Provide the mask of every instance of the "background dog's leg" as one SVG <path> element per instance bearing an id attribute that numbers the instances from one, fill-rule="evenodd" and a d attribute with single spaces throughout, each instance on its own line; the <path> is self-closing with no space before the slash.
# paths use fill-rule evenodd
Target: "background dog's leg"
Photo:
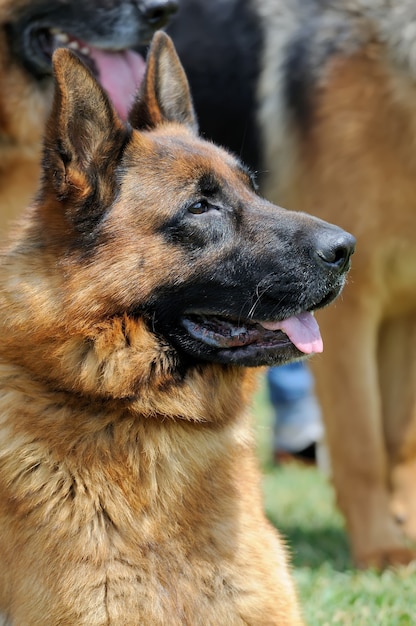
<path id="1" fill-rule="evenodd" d="M 398 318 L 383 325 L 380 334 L 380 349 L 379 356 L 380 384 L 382 392 L 384 425 L 389 458 L 389 472 L 392 494 L 392 509 L 394 517 L 398 520 L 407 536 L 416 541 L 416 358 L 416 319 L 414 315 Z"/>
<path id="2" fill-rule="evenodd" d="M 311 361 L 315 371 L 318 394 L 322 405 L 331 460 L 332 476 L 340 506 L 346 517 L 354 560 L 359 567 L 369 566 L 382 567 L 390 563 L 409 562 L 413 554 L 404 547 L 400 533 L 390 513 L 387 471 L 387 462 L 381 413 L 376 349 L 377 341 L 377 323 L 370 311 L 362 312 L 360 302 L 351 297 L 353 290 L 347 291 L 342 301 L 343 315 L 336 319 L 326 309 L 317 316 L 320 323 L 325 343 L 325 353 Z M 342 352 L 348 342 L 348 361 Z M 337 419 L 331 419 L 332 411 L 336 411 Z"/>

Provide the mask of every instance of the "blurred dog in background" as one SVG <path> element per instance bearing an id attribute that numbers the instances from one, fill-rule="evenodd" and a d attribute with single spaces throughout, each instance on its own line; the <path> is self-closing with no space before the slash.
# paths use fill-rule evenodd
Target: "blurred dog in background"
<path id="1" fill-rule="evenodd" d="M 148 42 L 156 29 L 165 25 L 177 7 L 176 0 L 121 0 L 92 0 L 88 2 L 80 0 L 0 0 L 0 229 L 0 236 L 6 229 L 8 224 L 28 203 L 36 188 L 40 171 L 41 140 L 52 100 L 52 53 L 56 47 L 68 47 L 74 50 L 92 69 L 112 98 L 120 113 L 126 115 L 136 88 L 144 74 L 145 63 L 142 57 L 133 51 L 134 47 Z"/>
<path id="2" fill-rule="evenodd" d="M 182 0 L 180 11 L 170 30 L 189 77 L 201 126 L 206 135 L 232 148 L 259 171 L 262 192 L 271 200 L 291 209 L 311 212 L 339 224 L 356 235 L 359 243 L 348 288 L 340 304 L 319 313 L 326 348 L 324 356 L 313 361 L 318 393 L 324 415 L 334 483 L 340 507 L 345 515 L 356 565 L 381 567 L 411 561 L 416 553 L 408 547 L 406 538 L 416 539 L 416 77 L 416 5 L 410 0 L 307 0 Z"/>

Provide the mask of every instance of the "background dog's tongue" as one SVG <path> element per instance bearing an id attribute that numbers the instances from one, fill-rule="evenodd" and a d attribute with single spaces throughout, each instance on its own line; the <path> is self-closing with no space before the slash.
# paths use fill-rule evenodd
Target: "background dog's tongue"
<path id="1" fill-rule="evenodd" d="M 323 351 L 323 343 L 318 325 L 314 317 L 311 313 L 305 312 L 294 316 L 280 322 L 261 322 L 261 326 L 268 330 L 282 330 L 289 338 L 292 343 L 302 352 L 306 354 L 319 353 Z"/>
<path id="2" fill-rule="evenodd" d="M 119 114 L 124 119 L 126 119 L 130 108 L 132 106 L 135 94 L 144 76 L 146 65 L 142 56 L 137 53 L 130 50 L 122 52 L 107 52 L 94 48 L 90 48 L 90 54 L 98 67 L 100 82 L 106 91 Z"/>

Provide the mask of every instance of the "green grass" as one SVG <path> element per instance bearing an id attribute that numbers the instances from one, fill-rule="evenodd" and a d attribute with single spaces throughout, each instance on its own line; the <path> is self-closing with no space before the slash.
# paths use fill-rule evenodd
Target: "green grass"
<path id="1" fill-rule="evenodd" d="M 256 396 L 253 409 L 258 443 L 258 452 L 264 475 L 264 496 L 266 512 L 269 518 L 286 539 L 292 555 L 293 571 L 306 621 L 309 626 L 416 626 L 416 565 L 378 573 L 373 571 L 358 571 L 353 569 L 342 518 L 335 507 L 333 491 L 326 477 L 318 469 L 289 465 L 274 467 L 271 461 L 271 411 L 263 385 Z"/>

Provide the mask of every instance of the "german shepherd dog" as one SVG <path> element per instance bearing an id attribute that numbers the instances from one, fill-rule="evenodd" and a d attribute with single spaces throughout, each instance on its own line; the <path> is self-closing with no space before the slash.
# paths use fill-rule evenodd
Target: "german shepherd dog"
<path id="1" fill-rule="evenodd" d="M 246 412 L 254 376 L 251 366 L 286 362 L 322 350 L 321 335 L 311 312 L 331 302 L 342 288 L 355 241 L 347 232 L 313 217 L 274 206 L 255 193 L 251 172 L 229 153 L 199 138 L 185 74 L 168 35 L 159 32 L 151 45 L 144 82 L 127 121 L 123 122 L 89 69 L 70 50 L 55 51 L 56 92 L 45 138 L 42 184 L 34 205 L 24 214 L 21 226 L 2 255 L 0 278 L 0 606 L 8 625 L 167 625 L 171 626 L 298 625 L 302 623 L 282 541 L 264 518 L 252 438 Z"/>
<path id="2" fill-rule="evenodd" d="M 53 87 L 51 58 L 54 48 L 65 46 L 74 49 L 89 65 L 109 93 L 121 114 L 126 114 L 136 88 L 143 77 L 145 64 L 144 59 L 134 52 L 133 48 L 150 40 L 154 30 L 166 24 L 171 14 L 176 8 L 176 0 L 0 0 L 0 234 L 4 233 L 10 220 L 26 207 L 36 190 L 40 173 L 42 137 L 52 101 Z"/>
<path id="3" fill-rule="evenodd" d="M 354 232 L 360 243 L 348 289 L 341 305 L 324 310 L 318 318 L 326 340 L 325 356 L 313 360 L 319 398 L 323 409 L 332 467 L 332 476 L 340 507 L 345 514 L 355 562 L 361 566 L 378 566 L 406 562 L 416 557 L 406 538 L 416 539 L 416 88 L 416 8 L 412 0 L 233 0 L 223 1 L 184 0 L 170 31 L 188 74 L 201 129 L 206 135 L 242 154 L 247 163 L 262 172 L 260 189 L 268 199 L 285 207 L 312 213 Z M 213 113 L 223 111 L 221 123 L 217 126 Z"/>

